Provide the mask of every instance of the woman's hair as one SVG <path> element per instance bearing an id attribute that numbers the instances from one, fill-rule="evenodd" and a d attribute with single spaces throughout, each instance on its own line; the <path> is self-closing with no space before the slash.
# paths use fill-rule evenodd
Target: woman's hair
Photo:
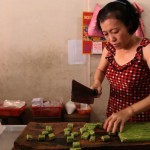
<path id="1" fill-rule="evenodd" d="M 138 11 L 129 1 L 125 0 L 116 0 L 118 1 L 111 2 L 109 3 L 100 10 L 97 16 L 97 26 L 100 31 L 101 29 L 100 23 L 104 22 L 106 19 L 113 18 L 120 20 L 128 29 L 129 34 L 134 34 L 134 33 L 137 29 L 139 25 L 139 23 L 140 15 Z"/>

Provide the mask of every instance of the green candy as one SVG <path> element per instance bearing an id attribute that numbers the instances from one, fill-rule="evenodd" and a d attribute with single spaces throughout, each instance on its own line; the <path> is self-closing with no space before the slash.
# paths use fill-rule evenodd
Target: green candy
<path id="1" fill-rule="evenodd" d="M 70 136 L 71 132 L 69 131 L 65 131 L 64 134 L 65 138 L 67 136 Z"/>
<path id="2" fill-rule="evenodd" d="M 81 135 L 81 139 L 83 139 L 87 140 L 88 139 L 90 135 L 89 132 L 85 132 Z"/>
<path id="3" fill-rule="evenodd" d="M 49 135 L 48 133 L 48 136 L 50 140 L 55 139 L 55 134 L 54 133 L 50 133 Z"/>
<path id="4" fill-rule="evenodd" d="M 80 142 L 73 142 L 72 146 L 73 144 L 73 148 L 80 148 Z"/>
<path id="5" fill-rule="evenodd" d="M 31 141 L 33 138 L 33 136 L 29 134 L 26 135 L 26 140 Z"/>
<path id="6" fill-rule="evenodd" d="M 68 136 L 67 139 L 67 143 L 72 143 L 74 140 L 75 139 L 71 136 Z"/>
<path id="7" fill-rule="evenodd" d="M 90 141 L 91 142 L 95 142 L 96 138 L 96 136 L 90 136 L 89 142 Z"/>
<path id="8" fill-rule="evenodd" d="M 104 141 L 110 141 L 110 136 L 108 135 L 103 135 L 102 137 L 101 135 L 101 140 Z"/>
<path id="9" fill-rule="evenodd" d="M 53 131 L 52 127 L 51 126 L 47 126 L 46 125 L 45 130 L 49 132 L 49 133 Z"/>
<path id="10" fill-rule="evenodd" d="M 38 136 L 38 140 L 40 141 L 44 141 L 45 139 L 45 135 L 41 134 L 39 135 Z"/>
<path id="11" fill-rule="evenodd" d="M 73 123 L 68 123 L 67 126 L 67 128 L 71 128 L 72 129 L 74 125 Z"/>
<path id="12" fill-rule="evenodd" d="M 50 133 L 47 131 L 42 131 L 42 135 L 48 135 Z"/>

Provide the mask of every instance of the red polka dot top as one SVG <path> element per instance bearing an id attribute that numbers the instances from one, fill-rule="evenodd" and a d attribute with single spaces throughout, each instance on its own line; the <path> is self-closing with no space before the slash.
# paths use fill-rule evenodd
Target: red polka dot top
<path id="1" fill-rule="evenodd" d="M 146 62 L 145 61 L 144 62 L 142 49 L 150 43 L 150 39 L 144 38 L 141 42 L 137 49 L 137 52 L 134 58 L 129 62 L 124 65 L 120 66 L 117 64 L 114 58 L 115 54 L 115 48 L 109 43 L 106 44 L 106 49 L 108 50 L 108 54 L 106 57 L 107 61 L 108 59 L 109 65 L 107 71 L 106 76 L 110 84 L 110 96 L 107 109 L 107 117 L 111 115 L 114 112 L 116 112 L 132 104 L 141 100 L 150 95 L 150 70 Z M 132 122 L 143 122 L 150 121 L 150 111 L 146 111 L 139 114 L 133 117 L 128 121 Z"/>

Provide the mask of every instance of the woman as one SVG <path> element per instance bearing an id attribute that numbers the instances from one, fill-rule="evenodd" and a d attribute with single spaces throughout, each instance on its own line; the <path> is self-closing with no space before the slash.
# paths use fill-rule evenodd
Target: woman
<path id="1" fill-rule="evenodd" d="M 101 87 L 105 74 L 110 84 L 110 96 L 107 109 L 107 118 L 104 123 L 104 128 L 109 132 L 116 132 L 117 128 L 119 127 L 121 133 L 123 131 L 124 125 L 126 121 L 135 122 L 143 122 L 150 121 L 150 44 L 150 40 L 146 38 L 141 38 L 134 35 L 134 33 L 137 29 L 139 25 L 139 21 L 140 15 L 132 5 L 126 0 L 119 0 L 109 3 L 99 11 L 97 18 L 97 24 L 100 30 L 101 30 L 107 41 L 101 57 L 100 62 L 94 76 L 94 82 L 92 88 L 98 90 L 99 94 L 101 94 L 102 87 Z"/>

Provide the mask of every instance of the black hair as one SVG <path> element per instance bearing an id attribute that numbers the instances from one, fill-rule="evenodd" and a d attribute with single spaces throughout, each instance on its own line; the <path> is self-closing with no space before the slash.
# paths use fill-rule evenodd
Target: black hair
<path id="1" fill-rule="evenodd" d="M 106 19 L 110 18 L 114 18 L 120 20 L 128 29 L 129 34 L 134 34 L 134 33 L 137 29 L 140 23 L 139 18 L 140 20 L 140 13 L 138 11 L 129 1 L 125 0 L 116 0 L 118 1 L 111 2 L 104 6 L 99 12 L 97 16 L 97 26 L 99 30 L 101 30 L 100 23 L 104 22 Z"/>

